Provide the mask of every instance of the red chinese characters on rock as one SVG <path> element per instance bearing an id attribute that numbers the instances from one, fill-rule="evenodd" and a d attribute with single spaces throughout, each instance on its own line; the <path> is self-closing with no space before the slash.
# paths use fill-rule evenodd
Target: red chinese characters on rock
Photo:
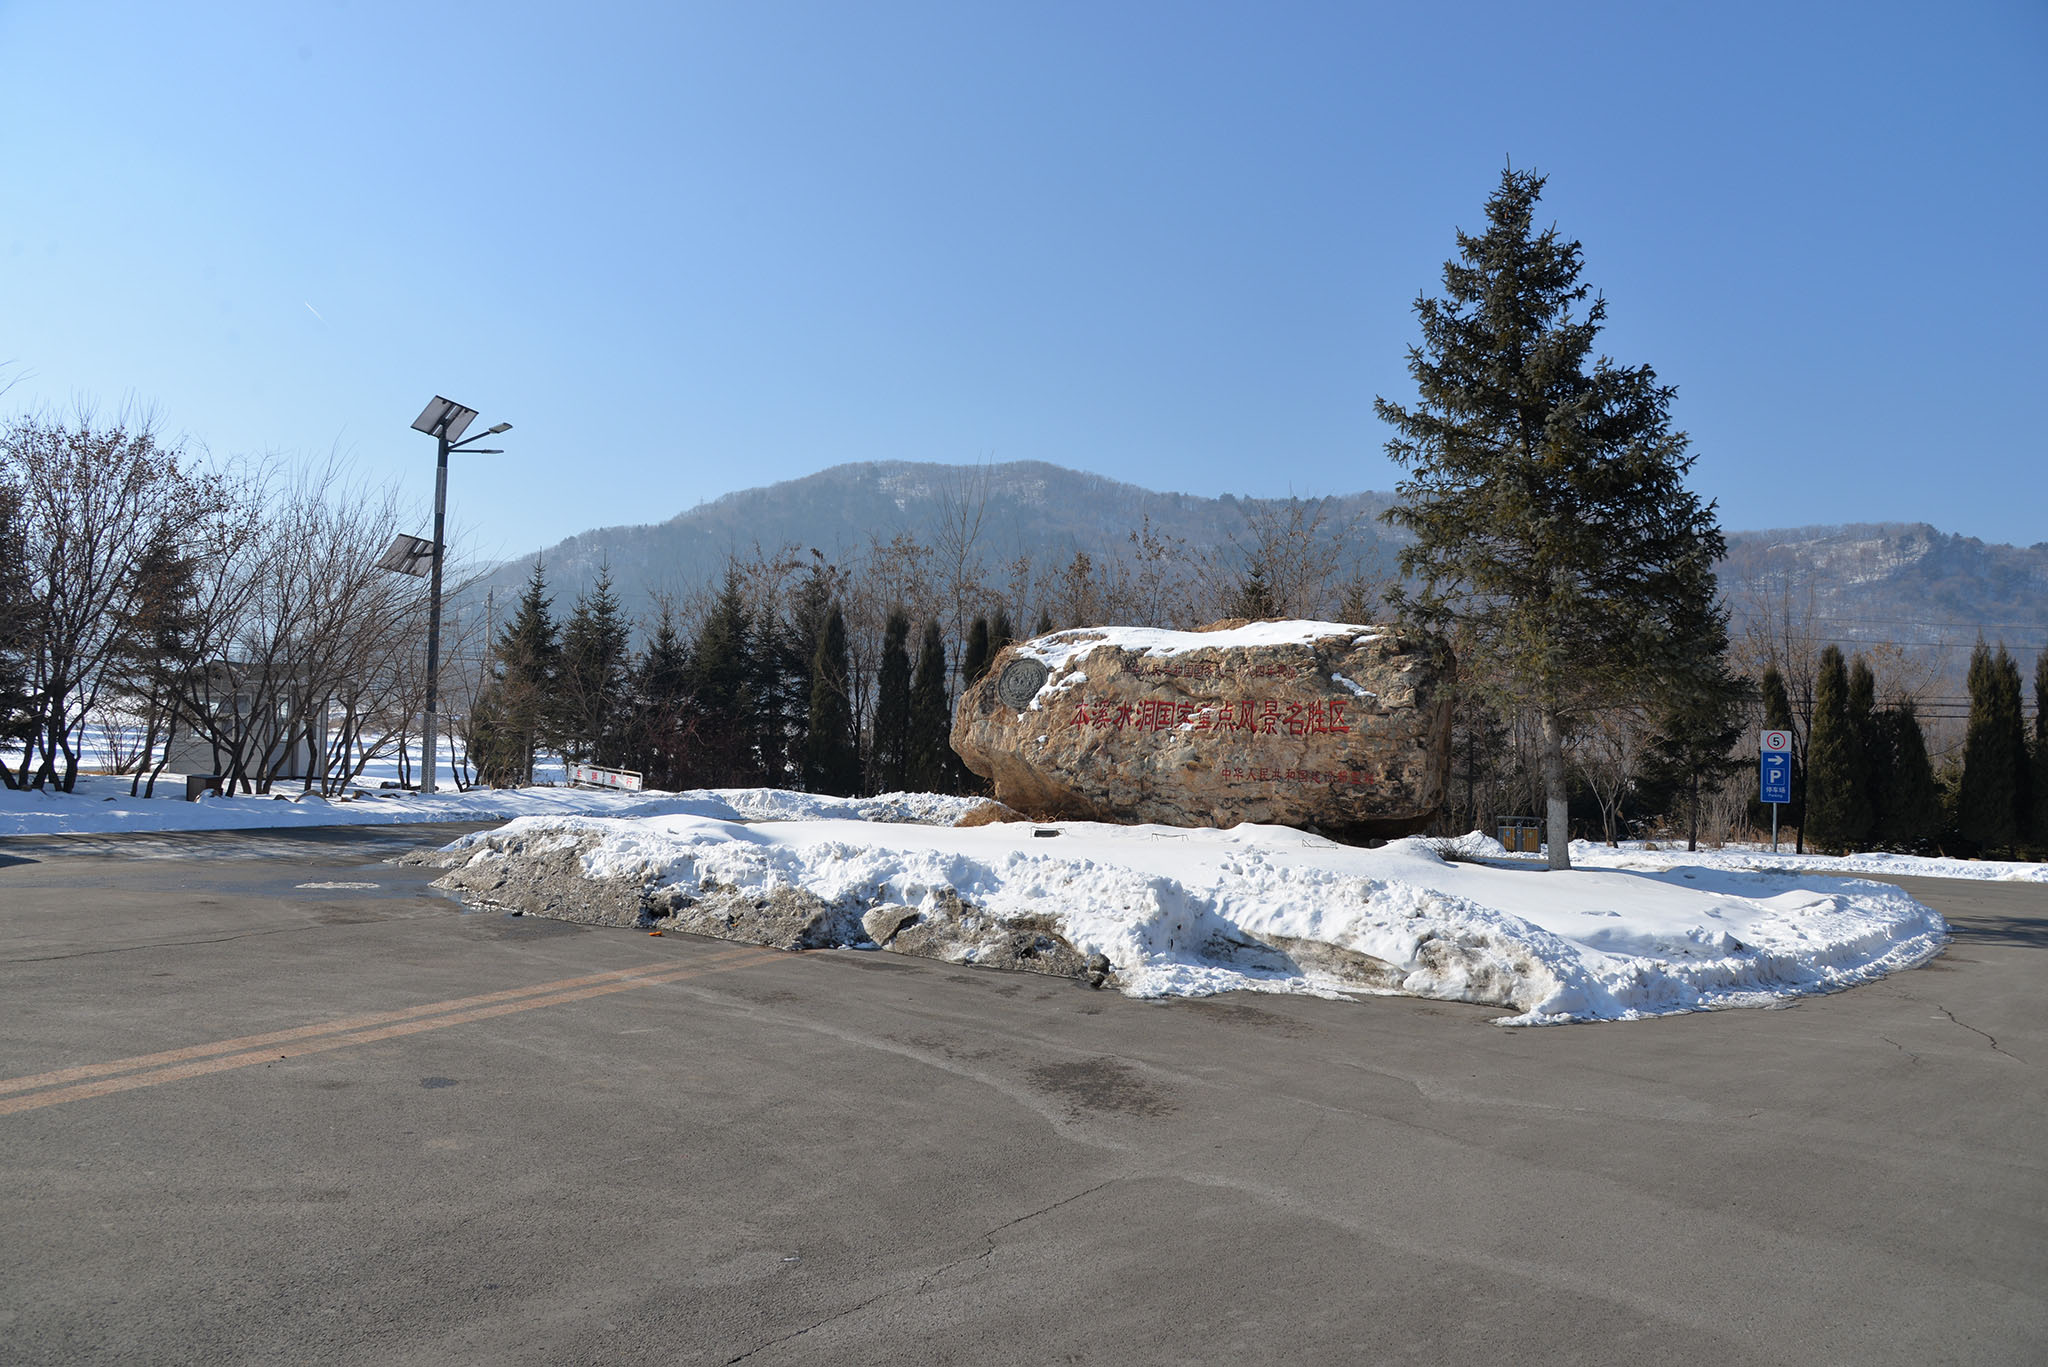
<path id="1" fill-rule="evenodd" d="M 1366 770 L 1332 770 L 1264 767 L 1224 767 L 1217 772 L 1225 782 L 1285 782 L 1340 786 L 1363 786 L 1374 782 L 1372 775 Z"/>
<path id="2" fill-rule="evenodd" d="M 1216 678 L 1222 674 L 1222 664 L 1212 661 L 1153 660 L 1135 665 L 1131 671 L 1135 675 L 1147 678 Z M 1256 677 L 1292 680 L 1307 672 L 1298 666 L 1284 663 L 1263 663 L 1250 667 L 1248 672 Z"/>
<path id="3" fill-rule="evenodd" d="M 1079 703 L 1069 721 L 1072 726 L 1112 730 L 1159 731 L 1180 730 L 1198 734 L 1328 735 L 1349 733 L 1352 729 L 1345 717 L 1346 702 L 1339 700 L 1280 701 L 1276 700 L 1245 700 L 1211 703 L 1165 700 L 1141 700 L 1134 703 L 1101 699 Z"/>
<path id="4" fill-rule="evenodd" d="M 1211 661 L 1189 661 L 1169 660 L 1149 662 L 1137 666 L 1131 671 L 1142 677 L 1213 678 L 1221 674 L 1222 668 L 1219 663 Z"/>

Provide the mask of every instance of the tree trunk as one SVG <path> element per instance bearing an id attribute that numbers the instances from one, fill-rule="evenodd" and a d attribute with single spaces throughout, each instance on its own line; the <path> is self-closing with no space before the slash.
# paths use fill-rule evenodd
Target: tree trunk
<path id="1" fill-rule="evenodd" d="M 171 751 L 176 742 L 178 729 L 176 712 L 172 711 L 168 718 L 161 755 L 156 760 L 142 791 L 144 798 L 153 797 L 155 783 L 167 766 Z"/>
<path id="2" fill-rule="evenodd" d="M 1689 829 L 1688 852 L 1696 852 L 1699 821 L 1699 780 L 1697 770 L 1691 775 L 1689 811 Z"/>
<path id="3" fill-rule="evenodd" d="M 74 792 L 79 766 L 79 754 L 73 749 L 68 731 L 60 734 L 61 751 L 64 763 L 62 772 L 57 786 L 59 791 L 69 793 Z"/>
<path id="4" fill-rule="evenodd" d="M 1547 812 L 1548 867 L 1553 870 L 1570 869 L 1568 794 L 1566 765 L 1563 750 L 1563 724 L 1555 712 L 1546 709 L 1541 712 L 1542 766 Z"/>
<path id="5" fill-rule="evenodd" d="M 1804 855 L 1804 802 L 1806 789 L 1804 764 L 1799 746 L 1795 743 L 1795 752 L 1793 757 L 1795 786 L 1793 795 L 1800 804 L 1800 821 L 1795 834 L 1795 854 Z"/>
<path id="6" fill-rule="evenodd" d="M 130 797 L 138 796 L 141 792 L 145 771 L 150 770 L 158 738 L 158 730 L 162 714 L 162 702 L 154 686 L 145 704 L 147 719 L 141 754 L 136 764 L 130 790 Z"/>

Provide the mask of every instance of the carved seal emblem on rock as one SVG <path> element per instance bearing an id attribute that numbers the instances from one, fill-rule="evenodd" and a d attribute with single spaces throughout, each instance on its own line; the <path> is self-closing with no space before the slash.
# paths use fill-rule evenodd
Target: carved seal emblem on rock
<path id="1" fill-rule="evenodd" d="M 1403 628 L 1308 621 L 1225 622 L 1197 632 L 1111 627 L 1059 632 L 1007 647 L 958 704 L 950 740 L 969 769 L 993 783 L 996 799 L 1034 818 L 1227 827 L 1244 821 L 1291 825 L 1347 839 L 1387 838 L 1425 826 L 1443 801 L 1448 769 L 1453 674 L 1450 662 Z"/>
<path id="2" fill-rule="evenodd" d="M 1006 665 L 998 677 L 996 685 L 996 697 L 1006 706 L 1019 711 L 1027 708 L 1047 679 L 1049 671 L 1043 662 L 1034 658 L 1016 658 Z"/>

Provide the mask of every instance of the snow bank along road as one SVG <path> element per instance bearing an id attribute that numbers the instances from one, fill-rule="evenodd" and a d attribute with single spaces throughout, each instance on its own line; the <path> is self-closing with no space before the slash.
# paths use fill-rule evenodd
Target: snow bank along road
<path id="1" fill-rule="evenodd" d="M 1026 928 L 1075 962 L 1099 953 L 1120 990 L 1136 996 L 1202 995 L 1236 989 L 1282 992 L 1390 991 L 1513 1008 L 1505 1024 L 1554 1024 L 1779 1003 L 1794 996 L 1849 987 L 1933 958 L 1948 934 L 1939 917 L 1895 887 L 1867 881 L 1682 867 L 1668 872 L 1569 871 L 1447 860 L 1420 838 L 1363 850 L 1285 827 L 1247 823 L 1225 830 L 1080 822 L 991 824 L 977 828 L 819 817 L 751 822 L 684 812 L 637 818 L 529 816 L 450 846 L 463 872 L 448 886 L 505 909 L 618 921 L 681 909 L 679 928 L 763 943 L 787 943 L 787 934 L 762 932 L 794 898 L 814 917 L 805 942 L 874 949 L 873 917 L 910 917 L 943 942 L 917 951 L 964 963 Z"/>
<path id="2" fill-rule="evenodd" d="M 562 845 L 595 843 L 582 860 L 583 874 L 649 885 L 685 904 L 793 889 L 828 913 L 827 943 L 866 943 L 863 916 L 889 906 L 926 922 L 916 938 L 929 943 L 948 915 L 981 934 L 1048 925 L 1071 953 L 1104 955 L 1121 990 L 1139 996 L 1190 995 L 1245 988 L 1267 991 L 1383 990 L 1508 1006 L 1517 1024 L 1616 1019 L 1775 1001 L 1845 987 L 1926 961 L 1944 942 L 1941 921 L 1888 884 L 1902 874 L 2048 879 L 2048 866 L 1865 855 L 1834 861 L 1733 850 L 1697 854 L 1575 845 L 1574 862 L 1605 868 L 1556 878 L 1519 866 L 1478 832 L 1457 843 L 1493 864 L 1446 863 L 1426 841 L 1362 851 L 1281 827 L 1247 825 L 1228 831 L 1074 823 L 947 830 L 986 802 L 914 792 L 848 800 L 765 788 L 637 794 L 547 787 L 423 795 L 390 791 L 339 801 L 242 798 L 196 803 L 127 797 L 123 780 L 86 777 L 78 793 L 0 793 L 0 834 L 365 825 L 513 819 L 476 858 L 501 864 L 484 882 L 558 863 Z M 1800 877 L 1837 870 L 1884 882 Z"/>
<path id="3" fill-rule="evenodd" d="M 433 871 L 378 862 L 411 841 L 445 843 L 456 831 L 389 830 L 0 841 L 0 1222 L 0 1306 L 9 1361 L 978 1362 L 1642 1362 L 2039 1363 L 2048 1349 L 2048 1178 L 2040 1130 L 2048 912 L 2039 886 L 1916 882 L 1910 891 L 1949 918 L 1955 938 L 1932 964 L 1799 1005 L 1547 1030 L 1496 1029 L 1497 1008 L 1391 996 L 1348 1002 L 1275 994 L 1142 1000 L 1066 982 L 872 953 L 801 954 L 464 911 L 422 890 Z"/>

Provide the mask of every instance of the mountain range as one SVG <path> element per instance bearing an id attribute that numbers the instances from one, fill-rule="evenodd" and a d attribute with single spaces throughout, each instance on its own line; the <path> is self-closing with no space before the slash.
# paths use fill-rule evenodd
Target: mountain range
<path id="1" fill-rule="evenodd" d="M 992 569 L 1028 551 L 1042 565 L 1065 563 L 1077 549 L 1098 556 L 1117 552 L 1143 529 L 1227 560 L 1245 541 L 1250 520 L 1286 514 L 1289 500 L 1161 492 L 1038 461 L 973 466 L 870 461 L 835 466 L 802 478 L 726 494 L 659 523 L 594 529 L 571 536 L 539 553 L 562 612 L 607 563 L 628 614 L 644 615 L 657 592 L 685 595 L 717 578 L 731 556 L 791 547 L 841 560 L 862 547 L 908 532 L 929 546 L 978 516 L 978 552 Z M 1853 646 L 1886 641 L 1957 651 L 1982 634 L 2011 644 L 2027 664 L 2048 639 L 2048 542 L 2018 548 L 1946 533 L 1926 524 L 1901 522 L 1730 532 L 1720 577 L 1738 625 L 1770 604 L 1797 629 Z M 1349 570 L 1389 573 L 1402 537 L 1377 518 L 1396 495 L 1361 491 L 1324 500 L 1325 526 L 1351 526 Z M 531 567 L 531 556 L 497 566 L 464 596 L 472 604 L 491 588 L 502 603 L 517 594 Z"/>

